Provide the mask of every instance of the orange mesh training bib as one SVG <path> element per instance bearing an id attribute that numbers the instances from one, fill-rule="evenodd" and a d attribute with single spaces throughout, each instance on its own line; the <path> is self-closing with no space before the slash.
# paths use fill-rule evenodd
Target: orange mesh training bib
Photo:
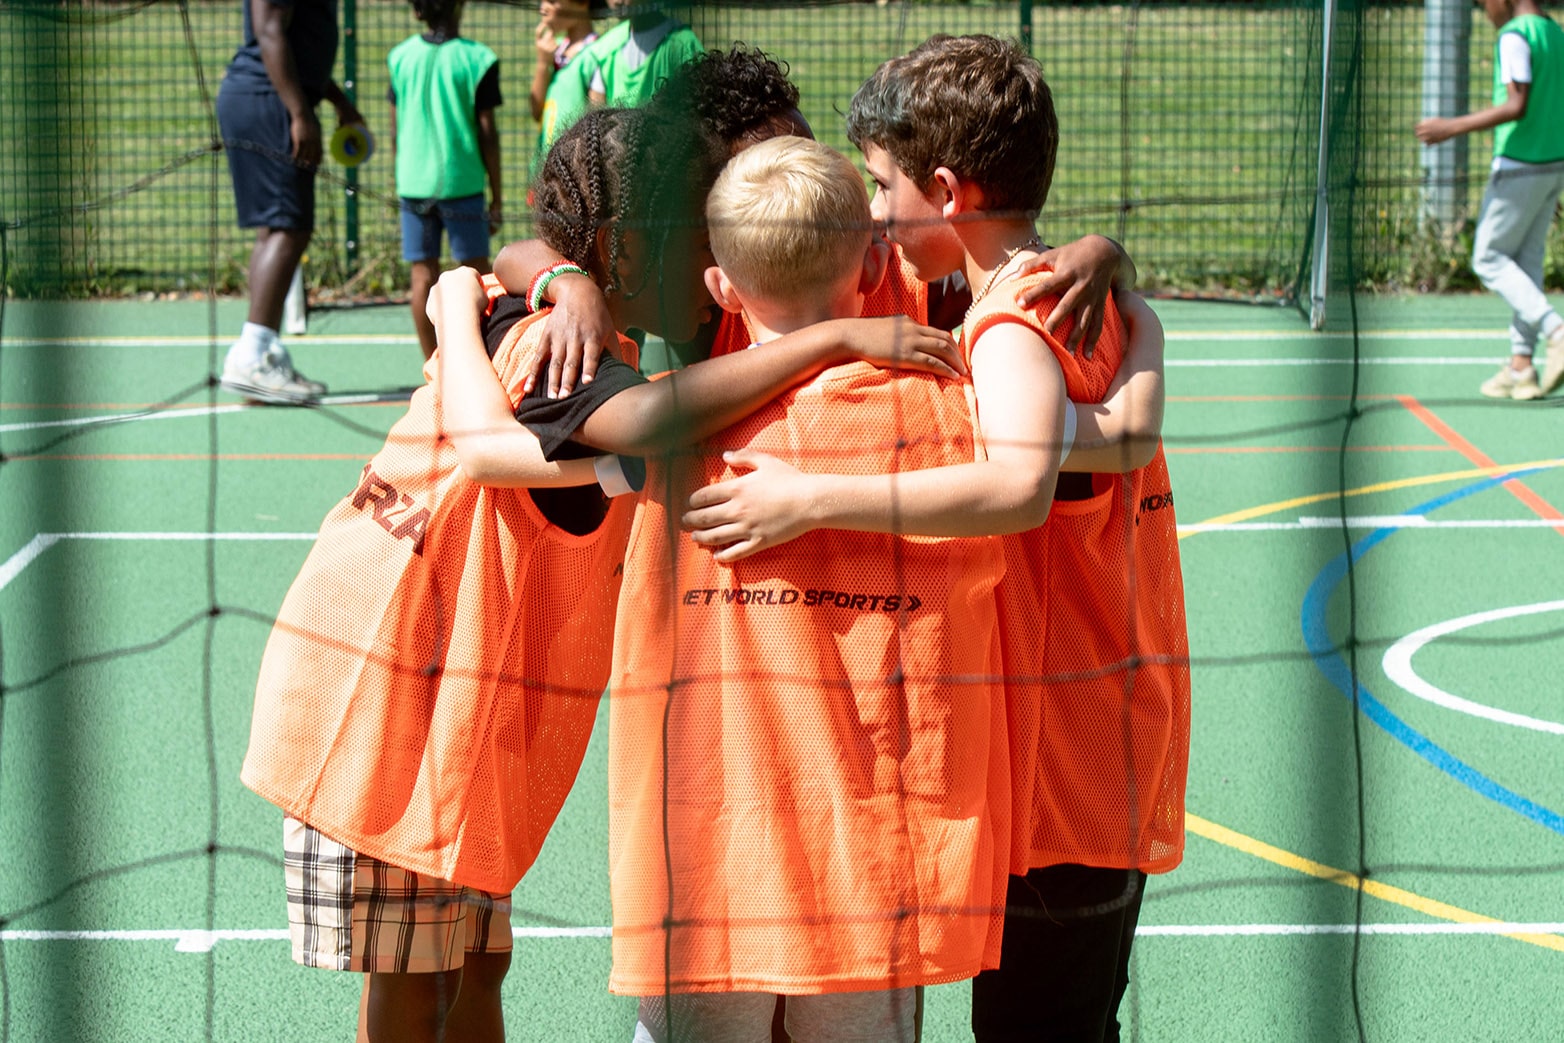
<path id="1" fill-rule="evenodd" d="M 1055 500 L 1044 526 L 1005 539 L 1007 573 L 998 590 L 1010 731 L 1013 813 L 1012 872 L 1061 863 L 1167 872 L 1181 861 L 1190 712 L 1184 603 L 1171 490 L 1161 448 L 1149 466 L 1129 474 L 1092 474 L 1092 496 L 1083 500 Z M 1063 348 L 1069 325 L 1048 336 L 1041 327 L 1057 298 L 1024 312 L 1014 302 L 1015 293 L 1040 274 L 1007 282 L 976 306 L 965 327 L 964 350 L 996 322 L 1022 322 L 1045 338 L 1063 368 L 1070 399 L 1082 403 L 1101 402 L 1121 361 L 1125 334 L 1117 309 L 1111 306 L 1091 361 Z"/>
<path id="2" fill-rule="evenodd" d="M 898 246 L 893 248 L 886 276 L 874 293 L 866 297 L 862 311 L 863 317 L 884 317 L 904 314 L 919 323 L 926 323 L 928 316 L 928 286 L 917 277 Z M 709 356 L 715 357 L 748 348 L 754 339 L 742 314 L 724 311 Z"/>
<path id="3" fill-rule="evenodd" d="M 576 775 L 608 675 L 612 621 L 634 498 L 618 497 L 595 532 L 577 537 L 549 523 L 525 490 L 480 488 L 463 475 L 448 437 L 437 381 L 439 353 L 424 368 L 427 378 L 352 492 L 327 515 L 311 553 L 285 599 L 263 657 L 243 778 L 251 789 L 339 842 L 392 864 L 493 892 L 509 892 L 530 866 Z M 545 312 L 518 323 L 493 358 L 514 403 L 521 398 L 519 362 L 543 332 Z M 621 342 L 633 365 L 635 345 Z"/>
<path id="4" fill-rule="evenodd" d="M 628 551 L 611 686 L 610 846 L 614 922 L 612 991 L 633 994 L 727 990 L 810 993 L 887 988 L 964 979 L 997 962 L 1009 836 L 1006 757 L 993 590 L 1003 568 L 998 540 L 928 539 L 820 530 L 726 567 L 676 528 L 692 490 L 731 476 L 720 450 L 748 445 L 813 472 L 882 474 L 974 460 L 969 386 L 854 364 L 829 370 L 721 434 L 678 463 L 652 466 Z"/>

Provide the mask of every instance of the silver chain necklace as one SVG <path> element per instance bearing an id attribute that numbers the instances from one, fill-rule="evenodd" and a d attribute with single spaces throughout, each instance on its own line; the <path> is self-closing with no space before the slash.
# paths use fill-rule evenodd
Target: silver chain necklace
<path id="1" fill-rule="evenodd" d="M 1042 246 L 1040 238 L 1035 235 L 1023 243 L 1007 251 L 1005 258 L 1001 265 L 996 268 L 982 288 L 974 296 L 964 317 L 963 326 L 965 326 L 972 310 L 988 293 L 996 283 L 1001 275 L 1009 266 L 1015 257 L 1025 250 Z"/>

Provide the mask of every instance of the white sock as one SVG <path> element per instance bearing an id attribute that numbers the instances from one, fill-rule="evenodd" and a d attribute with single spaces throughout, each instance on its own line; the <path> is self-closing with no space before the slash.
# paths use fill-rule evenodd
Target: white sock
<path id="1" fill-rule="evenodd" d="M 1555 311 L 1550 310 L 1541 321 L 1540 327 L 1543 337 L 1551 338 L 1556 330 L 1564 325 L 1564 319 Z"/>
<path id="2" fill-rule="evenodd" d="M 230 347 L 225 362 L 225 367 L 230 366 L 237 368 L 252 366 L 259 362 L 268 349 L 279 340 L 277 331 L 263 325 L 246 321 L 239 336 Z"/>

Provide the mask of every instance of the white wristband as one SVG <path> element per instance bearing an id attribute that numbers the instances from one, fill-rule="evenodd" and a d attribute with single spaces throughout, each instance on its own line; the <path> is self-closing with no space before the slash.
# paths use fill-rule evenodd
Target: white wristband
<path id="1" fill-rule="evenodd" d="M 1063 433 L 1059 460 L 1060 466 L 1067 460 L 1072 450 L 1077 430 L 1077 414 L 1075 404 L 1070 400 L 1066 398 L 1065 407 Z"/>
<path id="2" fill-rule="evenodd" d="M 633 457 L 626 458 L 611 454 L 594 458 L 594 472 L 604 493 L 610 497 L 615 497 L 629 493 L 638 492 L 644 484 L 645 476 L 644 464 L 639 458 Z"/>

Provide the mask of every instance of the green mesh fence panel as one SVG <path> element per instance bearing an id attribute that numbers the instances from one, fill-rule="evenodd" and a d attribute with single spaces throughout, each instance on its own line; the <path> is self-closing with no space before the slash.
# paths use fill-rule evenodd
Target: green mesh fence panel
<path id="1" fill-rule="evenodd" d="M 1129 247 L 1149 288 L 1271 299 L 1292 297 L 1308 245 L 1318 147 L 1321 14 L 1317 5 L 1284 2 L 1137 5 L 897 2 L 808 4 L 729 3 L 692 5 L 683 12 L 708 46 L 751 42 L 788 61 L 818 136 L 845 149 L 841 115 L 855 88 L 876 65 L 936 32 L 984 32 L 1027 38 L 1054 85 L 1064 133 L 1055 190 L 1042 222 L 1046 237 L 1059 242 L 1093 230 L 1117 236 Z M 41 4 L 8 0 L 0 9 L 0 28 L 14 57 L 0 74 L 4 137 L 26 144 L 0 158 L 0 204 L 20 246 L 46 238 L 63 246 L 55 264 L 19 256 L 9 275 L 13 292 L 30 294 L 177 290 L 205 285 L 211 259 L 219 289 L 241 287 L 249 236 L 232 225 L 226 168 L 219 165 L 218 219 L 213 229 L 206 155 L 215 136 L 210 104 L 241 31 L 239 3 Z M 358 77 L 351 87 L 369 124 L 381 137 L 381 154 L 359 169 L 355 237 L 344 169 L 329 163 L 322 169 L 316 234 L 306 268 L 314 289 L 353 296 L 395 293 L 407 278 L 399 258 L 394 179 L 387 145 L 386 52 L 420 25 L 406 3 L 368 0 L 357 4 L 343 38 L 338 77 L 351 51 Z M 1421 9 L 1398 5 L 1368 9 L 1365 24 L 1365 166 L 1375 252 L 1365 278 L 1410 278 L 1431 263 L 1418 224 L 1418 147 L 1408 130 L 1416 116 Z M 504 237 L 528 232 L 523 186 L 537 129 L 525 110 L 535 16 L 529 6 L 470 4 L 462 30 L 500 52 L 507 103 L 500 111 L 509 209 Z M 1485 89 L 1486 72 L 1472 75 L 1474 98 Z M 209 260 L 203 245 L 215 230 L 217 249 Z"/>

